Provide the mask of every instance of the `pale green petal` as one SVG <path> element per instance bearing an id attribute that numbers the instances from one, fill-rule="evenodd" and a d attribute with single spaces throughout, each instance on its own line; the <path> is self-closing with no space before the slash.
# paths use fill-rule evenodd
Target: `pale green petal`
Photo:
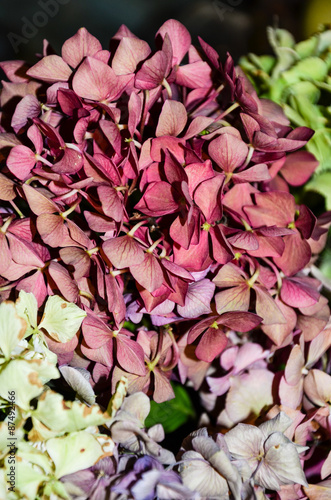
<path id="1" fill-rule="evenodd" d="M 102 447 L 94 436 L 85 431 L 81 431 L 64 437 L 55 438 L 51 439 L 46 442 L 46 448 L 55 465 L 56 470 L 55 474 L 57 478 L 88 468 L 95 464 L 104 454 Z"/>
<path id="2" fill-rule="evenodd" d="M 48 298 L 41 323 L 39 324 L 38 328 L 43 328 L 48 332 L 51 337 L 60 342 L 65 343 L 72 339 L 79 329 L 86 314 L 83 310 L 76 305 L 63 300 L 61 297 L 55 295 Z"/>
<path id="3" fill-rule="evenodd" d="M 24 336 L 26 329 L 26 322 L 21 318 L 17 314 L 14 302 L 5 301 L 0 304 L 0 348 L 2 351 L 5 358 L 9 359 L 11 354 L 13 350 Z"/>
<path id="4" fill-rule="evenodd" d="M 52 379 L 59 378 L 59 373 L 55 366 L 52 365 L 44 360 L 36 360 L 14 359 L 4 367 L 0 374 L 0 396 L 8 400 L 8 391 L 15 391 L 15 404 L 25 410 L 29 410 L 30 406 L 30 401 L 34 398 L 38 396 L 43 392 L 45 383 Z"/>
<path id="5" fill-rule="evenodd" d="M 108 413 L 103 413 L 98 405 L 87 406 L 86 404 L 76 401 L 64 401 L 63 396 L 48 389 L 39 399 L 37 409 L 32 414 L 33 417 L 39 420 L 51 430 L 55 431 L 59 434 L 77 431 L 84 429 L 90 426 L 96 426 L 103 425 L 109 418 Z"/>
<path id="6" fill-rule="evenodd" d="M 22 441 L 19 443 L 17 452 L 15 457 L 18 457 L 24 462 L 35 465 L 41 468 L 45 474 L 51 474 L 53 469 L 51 460 L 49 458 L 46 453 L 43 452 L 32 445 L 32 443 Z"/>
<path id="7" fill-rule="evenodd" d="M 41 473 L 40 469 L 27 463 L 21 462 L 16 462 L 15 469 L 16 467 L 16 488 L 20 493 L 19 499 L 35 500 L 39 488 L 43 482 L 48 480 L 48 477 Z"/>
<path id="8" fill-rule="evenodd" d="M 28 293 L 22 290 L 21 290 L 18 298 L 16 302 L 16 309 L 19 316 L 26 320 L 27 324 L 33 328 L 33 329 L 37 327 L 37 322 L 38 306 L 36 297 L 32 293 Z"/>

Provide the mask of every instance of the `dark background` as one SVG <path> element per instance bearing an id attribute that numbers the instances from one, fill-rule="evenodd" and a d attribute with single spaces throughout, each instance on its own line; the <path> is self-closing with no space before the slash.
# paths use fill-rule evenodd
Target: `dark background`
<path id="1" fill-rule="evenodd" d="M 201 36 L 224 56 L 228 50 L 236 61 L 239 56 L 251 51 L 261 54 L 270 51 L 266 37 L 266 26 L 271 25 L 289 29 L 298 41 L 316 29 L 318 22 L 331 21 L 331 0 L 325 0 L 153 0 L 0 0 L 0 60 L 25 59 L 35 63 L 35 54 L 42 51 L 43 39 L 47 39 L 58 53 L 62 43 L 76 32 L 79 27 L 84 26 L 101 41 L 104 48 L 108 48 L 108 41 L 121 24 L 125 24 L 138 36 L 146 40 L 153 46 L 154 34 L 163 22 L 169 18 L 176 18 L 186 26 L 192 35 L 193 43 L 197 44 L 197 35 Z M 53 7 L 53 15 L 47 15 L 40 5 L 48 2 L 49 8 Z"/>

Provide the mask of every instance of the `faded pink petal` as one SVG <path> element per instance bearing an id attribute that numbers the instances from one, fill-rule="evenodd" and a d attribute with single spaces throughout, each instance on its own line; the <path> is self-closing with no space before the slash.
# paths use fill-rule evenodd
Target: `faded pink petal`
<path id="1" fill-rule="evenodd" d="M 41 106 L 38 100 L 34 95 L 29 94 L 20 101 L 16 107 L 15 111 L 12 118 L 11 125 L 17 134 L 28 122 L 28 118 L 32 119 L 33 118 L 38 117 L 41 112 Z"/>
<path id="2" fill-rule="evenodd" d="M 59 263 L 52 260 L 48 267 L 48 271 L 56 287 L 60 292 L 63 297 L 70 302 L 76 302 L 79 295 L 79 291 L 78 287 L 76 283 L 70 276 L 68 270 Z"/>
<path id="3" fill-rule="evenodd" d="M 159 118 L 157 127 L 155 133 L 156 137 L 160 137 L 164 135 L 176 136 L 180 134 L 184 128 L 186 124 L 187 120 L 187 113 L 184 105 L 180 102 L 167 99 L 163 105 Z"/>
<path id="4" fill-rule="evenodd" d="M 112 68 L 103 62 L 99 60 L 89 56 L 81 64 L 75 74 L 72 82 L 73 88 L 77 95 L 83 98 L 98 101 L 110 100 L 115 97 L 118 92 L 118 78 Z"/>
<path id="5" fill-rule="evenodd" d="M 42 59 L 28 70 L 26 74 L 31 77 L 37 79 L 52 83 L 59 81 L 67 81 L 71 75 L 72 72 L 69 66 L 64 61 L 60 56 L 56 55 L 48 55 Z"/>
<path id="6" fill-rule="evenodd" d="M 214 293 L 215 285 L 207 279 L 202 280 L 197 282 L 190 283 L 188 289 L 185 300 L 185 306 L 177 306 L 178 313 L 185 318 L 195 318 L 200 316 L 203 314 L 207 314 L 211 311 L 210 307 L 210 303 Z"/>
<path id="7" fill-rule="evenodd" d="M 31 149 L 23 145 L 12 148 L 7 159 L 7 165 L 9 169 L 18 179 L 22 180 L 26 180 L 29 176 L 33 168 L 37 162 L 36 156 Z"/>
<path id="8" fill-rule="evenodd" d="M 83 27 L 78 30 L 76 34 L 65 41 L 62 47 L 62 51 L 61 51 L 63 60 L 73 68 L 76 68 L 83 59 L 87 56 L 92 56 L 98 51 L 102 50 L 102 46 L 100 42 Z"/>
<path id="9" fill-rule="evenodd" d="M 144 41 L 137 38 L 129 37 L 123 37 L 120 42 L 117 48 L 112 61 L 112 67 L 117 75 L 125 75 L 129 74 L 134 73 L 139 63 L 147 58 L 150 54 L 151 50 L 147 42 Z"/>
<path id="10" fill-rule="evenodd" d="M 217 309 L 218 314 L 222 314 L 228 311 L 248 311 L 249 307 L 250 297 L 250 290 L 247 284 L 246 283 L 230 289 L 219 292 L 215 295 L 216 311 Z M 262 315 L 258 313 L 260 316 Z"/>
<path id="11" fill-rule="evenodd" d="M 256 295 L 256 310 L 257 314 L 263 318 L 263 325 L 271 325 L 276 323 L 285 324 L 286 320 L 284 316 L 274 300 L 271 296 L 268 291 L 265 287 L 259 285 L 255 285 L 254 288 Z"/>

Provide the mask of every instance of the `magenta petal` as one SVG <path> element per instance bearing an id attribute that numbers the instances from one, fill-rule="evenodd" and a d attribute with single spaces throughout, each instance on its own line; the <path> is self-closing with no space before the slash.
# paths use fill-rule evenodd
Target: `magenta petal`
<path id="1" fill-rule="evenodd" d="M 210 157 L 226 172 L 232 172 L 246 160 L 248 152 L 248 146 L 244 142 L 231 134 L 225 133 L 210 142 L 208 150 Z"/>
<path id="2" fill-rule="evenodd" d="M 111 67 L 99 60 L 92 57 L 87 57 L 79 67 L 74 76 L 72 84 L 74 90 L 78 96 L 96 101 L 103 101 L 115 96 L 118 90 L 117 86 L 118 82 L 118 78 Z"/>
<path id="3" fill-rule="evenodd" d="M 255 314 L 247 312 L 242 312 L 234 311 L 233 312 L 229 312 L 222 314 L 218 319 L 216 323 L 224 325 L 233 330 L 240 332 L 247 332 L 257 327 L 262 322 L 262 318 Z"/>
<path id="4" fill-rule="evenodd" d="M 228 340 L 224 332 L 221 330 L 213 328 L 208 328 L 202 337 L 198 345 L 195 350 L 195 354 L 197 358 L 204 361 L 209 362 L 213 361 L 225 348 L 227 346 Z"/>
<path id="5" fill-rule="evenodd" d="M 64 61 L 60 56 L 56 55 L 50 55 L 45 57 L 33 66 L 27 71 L 27 75 L 34 78 L 48 82 L 53 83 L 59 81 L 67 81 L 71 75 L 72 72 L 69 66 Z"/>
<path id="6" fill-rule="evenodd" d="M 102 46 L 98 39 L 89 33 L 84 27 L 83 27 L 78 30 L 76 34 L 65 41 L 62 47 L 62 56 L 63 60 L 73 68 L 76 68 L 83 58 L 87 56 L 92 56 L 98 51 L 102 50 Z"/>
<path id="7" fill-rule="evenodd" d="M 234 183 L 253 182 L 258 182 L 267 181 L 271 179 L 271 177 L 269 173 L 268 168 L 266 164 L 259 164 L 242 171 L 238 173 L 233 174 L 232 178 Z"/>
<path id="8" fill-rule="evenodd" d="M 16 146 L 12 148 L 7 159 L 7 165 L 9 169 L 18 179 L 22 180 L 26 180 L 29 176 L 31 171 L 35 165 L 37 161 L 35 153 L 31 149 L 27 147 L 22 145 L 23 146 Z"/>
<path id="9" fill-rule="evenodd" d="M 185 107 L 181 102 L 174 101 L 167 99 L 163 105 L 159 118 L 158 124 L 156 130 L 156 138 L 165 135 L 176 136 L 180 134 L 184 128 L 186 124 L 187 120 L 187 113 Z"/>
<path id="10" fill-rule="evenodd" d="M 307 282 L 307 278 L 287 278 L 282 281 L 282 286 L 280 294 L 282 300 L 288 305 L 294 307 L 308 307 L 314 305 L 318 300 L 320 295 L 318 291 Z"/>
<path id="11" fill-rule="evenodd" d="M 306 241 L 302 239 L 299 233 L 297 234 L 284 237 L 285 249 L 281 257 L 274 257 L 274 261 L 279 268 L 288 276 L 291 276 L 297 273 L 305 267 L 308 263 L 311 257 L 311 250 L 309 245 Z"/>
<path id="12" fill-rule="evenodd" d="M 144 252 L 139 243 L 133 239 L 130 235 L 110 239 L 104 242 L 102 246 L 103 250 L 110 261 L 117 269 L 121 269 L 135 265 L 140 264 L 144 259 Z"/>
<path id="13" fill-rule="evenodd" d="M 74 174 L 78 172 L 82 167 L 84 163 L 84 159 L 83 154 L 69 147 L 65 147 L 64 154 L 62 158 L 53 165 L 52 170 L 57 173 L 64 174 Z"/>
<path id="14" fill-rule="evenodd" d="M 229 238 L 228 237 L 228 242 L 235 247 L 242 249 L 247 250 L 253 251 L 258 249 L 259 247 L 259 243 L 257 237 L 250 231 L 240 231 L 235 235 Z"/>
<path id="15" fill-rule="evenodd" d="M 208 223 L 214 222 L 222 218 L 222 210 L 220 198 L 221 198 L 221 192 L 223 187 L 225 176 L 220 174 L 212 178 L 204 181 L 199 184 L 194 193 L 194 200 L 201 210 L 206 219 Z"/>
<path id="16" fill-rule="evenodd" d="M 125 370 L 131 373 L 142 376 L 146 375 L 146 367 L 144 361 L 144 352 L 141 346 L 135 341 L 120 333 L 116 337 L 116 349 L 117 359 L 120 366 Z"/>
<path id="17" fill-rule="evenodd" d="M 123 217 L 123 199 L 121 198 L 121 194 L 116 191 L 116 189 L 107 185 L 101 185 L 103 186 L 98 186 L 97 190 L 102 207 L 104 214 L 112 218 L 117 222 L 121 221 Z"/>

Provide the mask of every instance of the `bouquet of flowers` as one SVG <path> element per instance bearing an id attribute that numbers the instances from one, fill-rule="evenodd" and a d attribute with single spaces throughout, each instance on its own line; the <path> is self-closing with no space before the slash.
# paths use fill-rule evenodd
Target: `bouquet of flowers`
<path id="1" fill-rule="evenodd" d="M 7 78 L 1 92 L 0 152 L 2 163 L 0 174 L 0 408 L 0 497 L 11 499 L 75 499 L 114 500 L 193 499 L 228 500 L 328 498 L 331 494 L 331 455 L 327 444 L 331 437 L 331 332 L 329 302 L 323 294 L 329 283 L 318 267 L 318 258 L 326 243 L 331 212 L 315 214 L 293 194 L 293 187 L 305 186 L 319 165 L 314 155 L 303 149 L 315 131 L 304 125 L 293 128 L 281 105 L 259 96 L 241 69 L 235 67 L 230 54 L 222 63 L 216 51 L 201 38 L 196 48 L 186 28 L 176 20 L 168 20 L 157 30 L 154 49 L 122 25 L 113 37 L 107 51 L 84 27 L 64 43 L 59 56 L 46 41 L 38 62 L 31 66 L 20 60 L 0 63 Z M 172 447 L 164 432 L 186 438 Z"/>

